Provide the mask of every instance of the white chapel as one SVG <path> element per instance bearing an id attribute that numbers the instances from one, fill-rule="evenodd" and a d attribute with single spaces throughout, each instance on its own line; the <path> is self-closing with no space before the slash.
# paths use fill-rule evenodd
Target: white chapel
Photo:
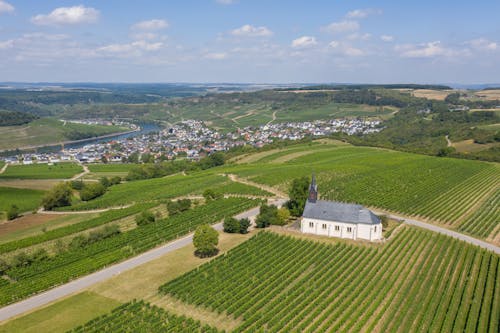
<path id="1" fill-rule="evenodd" d="M 319 235 L 352 239 L 361 239 L 373 241 L 382 239 L 382 227 L 380 219 L 369 210 L 360 205 L 321 200 L 318 200 L 318 191 L 316 183 L 315 175 L 313 174 L 311 183 L 309 189 L 309 194 L 305 206 L 301 222 L 301 232 Z"/>

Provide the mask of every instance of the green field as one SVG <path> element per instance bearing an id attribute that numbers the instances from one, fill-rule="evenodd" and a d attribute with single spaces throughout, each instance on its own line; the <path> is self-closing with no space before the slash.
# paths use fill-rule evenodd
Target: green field
<path id="1" fill-rule="evenodd" d="M 70 247 L 58 252 L 54 255 L 42 260 L 33 262 L 28 265 L 13 267 L 6 270 L 5 274 L 9 279 L 0 279 L 0 304 L 4 305 L 27 297 L 31 295 L 100 269 L 111 264 L 139 254 L 156 246 L 172 240 L 191 232 L 199 225 L 205 223 L 213 224 L 220 221 L 227 216 L 232 216 L 258 205 L 260 201 L 241 198 L 230 198 L 217 200 L 191 209 L 187 211 L 159 221 L 123 232 L 87 245 L 74 248 Z"/>
<path id="2" fill-rule="evenodd" d="M 77 174 L 83 172 L 83 168 L 79 165 L 74 163 L 58 163 L 53 165 L 45 164 L 19 165 L 12 165 L 8 166 L 5 172 L 0 175 L 0 179 L 65 179 L 70 178 Z"/>
<path id="3" fill-rule="evenodd" d="M 43 191 L 26 189 L 22 189 L 5 187 L 0 187 L 0 212 L 5 211 L 11 207 L 11 205 L 15 205 L 19 208 L 20 212 L 32 211 L 40 206 L 40 203 L 44 193 Z"/>
<path id="4" fill-rule="evenodd" d="M 301 240 L 269 233 L 260 233 L 228 253 L 160 287 L 160 292 L 174 297 L 184 302 L 239 319 L 244 322 L 233 332 L 269 331 L 316 332 L 378 331 L 383 332 L 455 332 L 459 331 L 497 332 L 500 313 L 500 273 L 499 256 L 443 235 L 415 228 L 405 227 L 397 233 L 389 243 L 376 247 L 357 246 L 340 243 L 333 245 Z"/>
<path id="5" fill-rule="evenodd" d="M 46 308 L 41 309 L 20 318 L 10 321 L 4 325 L 0 326 L 0 333 L 39 333 L 43 332 L 60 333 L 64 332 L 84 323 L 97 315 L 104 314 L 121 304 L 113 299 L 108 298 L 89 292 L 84 292 L 77 294 Z M 53 324 L 57 321 L 57 325 Z"/>
<path id="6" fill-rule="evenodd" d="M 64 141 L 74 140 L 93 137 L 130 130 L 127 128 L 116 126 L 92 125 L 78 124 L 68 122 L 64 123 L 60 120 L 48 118 L 42 118 L 23 125 L 15 126 L 8 126 L 0 127 L 0 136 L 2 139 L 0 142 L 0 150 L 9 150 L 26 147 L 53 144 L 57 144 Z"/>

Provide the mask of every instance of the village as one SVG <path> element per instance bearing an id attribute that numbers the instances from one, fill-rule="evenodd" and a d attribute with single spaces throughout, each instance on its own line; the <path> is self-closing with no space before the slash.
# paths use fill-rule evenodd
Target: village
<path id="1" fill-rule="evenodd" d="M 100 162 L 109 163 L 136 162 L 141 161 L 141 156 L 149 156 L 147 162 L 186 158 L 190 160 L 196 160 L 213 152 L 226 151 L 233 147 L 248 145 L 259 148 L 278 140 L 300 140 L 306 137 L 321 137 L 340 132 L 350 135 L 374 133 L 382 130 L 381 120 L 349 119 L 343 118 L 341 119 L 319 120 L 307 122 L 298 122 L 270 123 L 257 127 L 247 127 L 228 133 L 221 133 L 214 129 L 207 127 L 203 121 L 193 120 L 184 120 L 163 130 L 140 134 L 122 139 L 111 139 L 106 142 L 88 144 L 78 148 L 66 148 L 57 152 L 44 152 L 20 154 L 3 158 L 6 163 L 13 164 L 54 163 L 69 161 L 76 161 L 80 163 L 93 163 Z M 106 120 L 92 120 L 92 123 L 106 123 Z"/>

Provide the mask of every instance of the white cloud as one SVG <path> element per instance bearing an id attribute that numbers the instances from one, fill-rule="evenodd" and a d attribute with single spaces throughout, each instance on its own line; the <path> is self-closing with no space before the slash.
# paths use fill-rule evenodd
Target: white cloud
<path id="1" fill-rule="evenodd" d="M 12 40 L 0 41 L 0 50 L 4 49 L 8 49 L 13 47 L 14 45 L 14 40 L 10 39 Z"/>
<path id="2" fill-rule="evenodd" d="M 133 25 L 132 25 L 131 29 L 133 30 L 140 31 L 155 31 L 167 28 L 169 26 L 168 22 L 162 19 L 151 19 L 153 20 L 148 20 L 139 22 Z"/>
<path id="3" fill-rule="evenodd" d="M 365 41 L 370 39 L 372 36 L 370 33 L 366 33 L 362 34 L 358 33 L 354 33 L 347 36 L 348 41 L 349 40 L 361 40 Z"/>
<path id="4" fill-rule="evenodd" d="M 416 45 L 412 44 L 402 45 L 395 46 L 395 50 L 399 52 L 402 57 L 415 58 L 421 58 L 446 57 L 451 57 L 466 53 L 466 49 L 462 52 L 458 50 L 454 50 L 443 46 L 440 41 L 434 41 L 430 42 Z"/>
<path id="5" fill-rule="evenodd" d="M 204 55 L 204 58 L 214 60 L 222 60 L 227 58 L 227 53 L 219 52 L 221 53 L 208 53 Z"/>
<path id="6" fill-rule="evenodd" d="M 229 5 L 233 4 L 237 2 L 236 0 L 216 0 L 216 3 L 224 5 Z"/>
<path id="7" fill-rule="evenodd" d="M 377 15 L 382 13 L 382 10 L 378 9 L 373 9 L 367 8 L 369 9 L 358 9 L 351 11 L 349 11 L 346 15 L 347 18 L 362 19 L 367 17 L 371 15 Z"/>
<path id="8" fill-rule="evenodd" d="M 99 17 L 99 11 L 93 8 L 89 7 L 85 7 L 82 5 L 77 6 L 69 7 L 62 7 L 54 9 L 51 13 L 47 14 L 40 14 L 35 16 L 31 18 L 31 22 L 37 25 L 61 25 L 72 24 L 93 23 L 97 21 Z"/>
<path id="9" fill-rule="evenodd" d="M 360 56 L 364 55 L 364 52 L 360 49 L 354 47 L 348 44 L 338 41 L 333 41 L 329 43 L 329 47 L 334 51 L 337 53 L 348 56 Z"/>
<path id="10" fill-rule="evenodd" d="M 385 42 L 390 42 L 394 41 L 394 37 L 390 35 L 382 35 L 381 34 L 380 39 Z"/>
<path id="11" fill-rule="evenodd" d="M 257 27 L 247 24 L 239 28 L 235 29 L 231 31 L 231 34 L 235 36 L 259 37 L 263 37 L 270 36 L 274 33 L 266 27 L 264 26 Z"/>
<path id="12" fill-rule="evenodd" d="M 291 46 L 294 48 L 304 48 L 313 46 L 317 44 L 316 38 L 311 36 L 303 36 L 293 40 Z"/>
<path id="13" fill-rule="evenodd" d="M 150 43 L 143 41 L 134 41 L 134 42 L 123 44 L 112 44 L 98 48 L 97 51 L 102 53 L 113 54 L 119 54 L 122 56 L 136 56 L 142 54 L 141 50 L 142 51 L 157 51 L 163 47 L 163 42 Z"/>
<path id="14" fill-rule="evenodd" d="M 470 40 L 464 44 L 468 45 L 477 50 L 486 51 L 493 51 L 498 49 L 499 47 L 498 43 L 487 40 L 489 39 L 483 38 L 477 38 L 479 39 Z"/>
<path id="15" fill-rule="evenodd" d="M 14 7 L 9 3 L 5 1 L 1 0 L 0 1 L 0 13 L 9 13 L 14 11 Z"/>
<path id="16" fill-rule="evenodd" d="M 357 21 L 349 20 L 345 20 L 338 22 L 334 22 L 325 27 L 322 28 L 323 31 L 331 33 L 338 33 L 351 32 L 359 30 L 360 26 L 358 22 Z"/>

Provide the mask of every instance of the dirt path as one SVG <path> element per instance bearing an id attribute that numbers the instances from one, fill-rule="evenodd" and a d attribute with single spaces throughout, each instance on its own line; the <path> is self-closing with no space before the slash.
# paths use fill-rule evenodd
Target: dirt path
<path id="1" fill-rule="evenodd" d="M 84 171 L 81 173 L 74 176 L 70 179 L 71 181 L 76 180 L 84 176 L 89 173 L 90 173 L 90 171 L 86 165 L 82 164 L 80 164 L 82 167 Z"/>
<path id="2" fill-rule="evenodd" d="M 98 213 L 105 212 L 110 210 L 114 210 L 127 208 L 133 205 L 134 204 L 129 204 L 127 205 L 114 207 L 110 207 L 102 209 L 89 210 L 79 211 L 47 211 L 42 207 L 36 212 L 39 214 L 62 215 L 66 215 L 71 214 L 71 215 L 76 214 L 81 214 Z"/>
<path id="3" fill-rule="evenodd" d="M 451 140 L 450 140 L 448 135 L 446 135 L 445 138 L 447 142 L 447 147 L 452 147 L 452 143 Z"/>
<path id="4" fill-rule="evenodd" d="M 4 173 L 8 166 L 7 162 L 0 170 L 0 174 Z"/>
<path id="5" fill-rule="evenodd" d="M 276 112 L 278 111 L 274 111 L 272 114 L 272 120 L 271 120 L 265 125 L 267 126 L 269 125 L 276 120 Z"/>

